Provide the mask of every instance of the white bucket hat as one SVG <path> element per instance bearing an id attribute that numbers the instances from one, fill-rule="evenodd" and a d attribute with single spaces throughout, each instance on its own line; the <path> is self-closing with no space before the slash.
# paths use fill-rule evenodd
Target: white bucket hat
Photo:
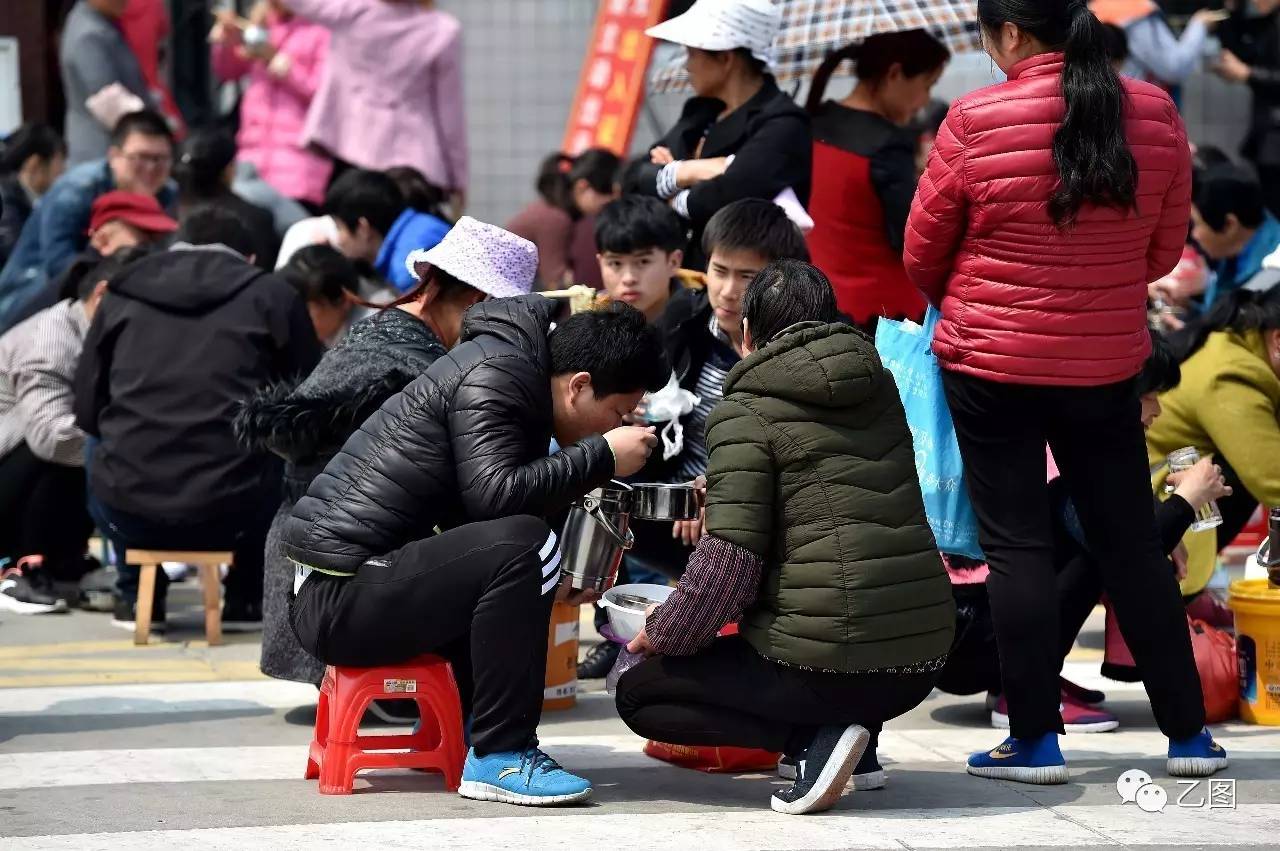
<path id="1" fill-rule="evenodd" d="M 538 262 L 538 252 L 535 244 L 502 228 L 463 215 L 437 245 L 429 249 L 417 249 L 409 254 L 404 264 L 415 279 L 422 280 L 416 268 L 419 264 L 426 263 L 495 298 L 528 294 L 533 288 Z"/>
<path id="2" fill-rule="evenodd" d="M 744 48 L 749 50 L 754 57 L 769 66 L 773 65 L 773 43 L 781 28 L 782 12 L 780 5 L 770 0 L 699 0 L 684 13 L 648 29 L 645 33 L 653 38 L 693 48 L 710 51 L 722 51 Z"/>

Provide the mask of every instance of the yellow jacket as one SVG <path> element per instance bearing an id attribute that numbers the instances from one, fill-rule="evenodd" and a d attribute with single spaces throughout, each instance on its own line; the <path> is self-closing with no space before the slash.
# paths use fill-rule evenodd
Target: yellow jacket
<path id="1" fill-rule="evenodd" d="M 1189 446 L 1224 459 L 1235 471 L 1247 490 L 1265 506 L 1280 506 L 1280 380 L 1268 361 L 1261 331 L 1239 333 L 1224 331 L 1210 334 L 1203 347 L 1182 365 L 1182 381 L 1176 388 L 1160 397 L 1163 412 L 1147 433 L 1148 455 L 1153 468 L 1163 463 L 1170 452 Z M 1183 585 L 1184 594 L 1202 589 L 1213 569 L 1216 536 L 1212 532 L 1188 534 L 1186 541 L 1191 555 L 1188 578 Z"/>

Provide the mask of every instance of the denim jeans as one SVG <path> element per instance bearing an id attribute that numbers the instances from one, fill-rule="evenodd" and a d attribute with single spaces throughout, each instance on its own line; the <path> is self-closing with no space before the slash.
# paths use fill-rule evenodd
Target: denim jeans
<path id="1" fill-rule="evenodd" d="M 231 550 L 234 554 L 233 564 L 224 582 L 227 602 L 247 602 L 261 607 L 265 540 L 274 513 L 279 504 L 279 490 L 271 487 L 259 499 L 247 501 L 242 511 L 175 522 L 140 516 L 114 509 L 98 500 L 91 490 L 88 497 L 88 509 L 99 530 L 110 539 L 118 572 L 117 595 L 130 603 L 136 602 L 140 567 L 123 563 L 125 551 L 130 549 Z M 156 597 L 163 600 L 169 580 L 163 571 L 157 571 Z"/>

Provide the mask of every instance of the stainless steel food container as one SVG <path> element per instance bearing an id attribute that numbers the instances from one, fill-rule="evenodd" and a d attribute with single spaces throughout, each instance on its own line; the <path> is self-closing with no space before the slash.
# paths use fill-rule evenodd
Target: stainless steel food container
<path id="1" fill-rule="evenodd" d="M 633 545 L 634 537 L 629 527 L 629 518 L 633 495 L 632 488 L 624 483 L 612 480 L 609 485 L 592 491 L 571 506 L 561 536 L 561 570 L 571 577 L 570 584 L 573 589 L 605 591 L 614 584 L 623 553 Z"/>
<path id="2" fill-rule="evenodd" d="M 696 492 L 692 485 L 684 484 L 638 484 L 633 487 L 633 502 L 631 516 L 637 519 L 665 521 L 694 520 L 700 515 Z"/>

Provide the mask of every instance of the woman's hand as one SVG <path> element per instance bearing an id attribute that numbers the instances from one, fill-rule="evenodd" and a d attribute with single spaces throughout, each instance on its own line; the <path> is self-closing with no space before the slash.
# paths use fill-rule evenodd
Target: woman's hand
<path id="1" fill-rule="evenodd" d="M 214 12 L 215 23 L 210 32 L 208 39 L 210 43 L 233 46 L 241 44 L 241 32 L 236 14 L 231 9 L 221 9 Z"/>
<path id="2" fill-rule="evenodd" d="M 627 651 L 636 654 L 642 655 L 646 657 L 653 655 L 653 648 L 647 635 L 647 625 L 639 634 L 626 645 Z M 656 603 L 647 607 L 645 611 L 647 621 L 648 618 L 657 607 Z"/>
<path id="3" fill-rule="evenodd" d="M 655 165 L 664 166 L 676 160 L 669 148 L 662 146 L 654 147 L 650 152 L 651 163 Z"/>
<path id="4" fill-rule="evenodd" d="M 1230 51 L 1223 49 L 1220 54 L 1217 62 L 1212 66 L 1212 70 L 1220 77 L 1230 82 L 1242 83 L 1248 81 L 1251 75 L 1251 67 Z"/>
<path id="5" fill-rule="evenodd" d="M 1188 470 L 1170 474 L 1167 479 L 1168 484 L 1174 486 L 1174 493 L 1188 502 L 1194 510 L 1198 510 L 1212 501 L 1233 494 L 1232 488 L 1226 484 L 1221 468 L 1214 463 L 1212 458 L 1203 458 Z"/>

